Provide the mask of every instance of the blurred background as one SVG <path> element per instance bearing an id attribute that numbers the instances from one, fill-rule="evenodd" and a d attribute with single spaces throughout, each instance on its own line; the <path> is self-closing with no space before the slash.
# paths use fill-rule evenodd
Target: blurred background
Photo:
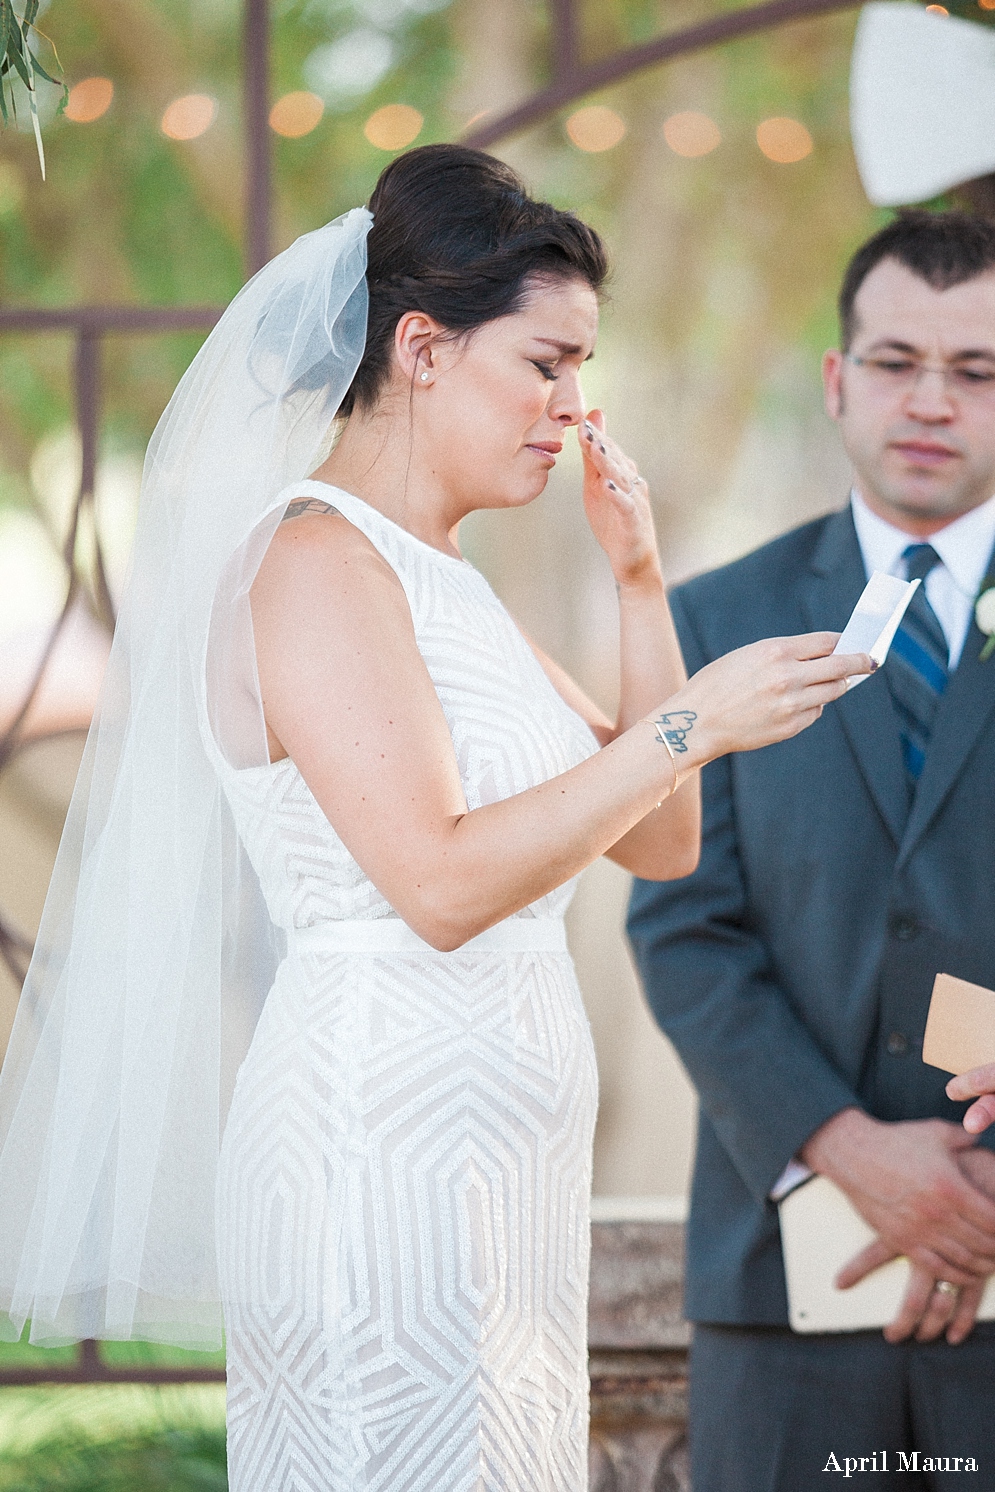
<path id="1" fill-rule="evenodd" d="M 845 502 L 849 474 L 821 405 L 818 358 L 835 337 L 834 292 L 847 254 L 884 217 L 869 207 L 856 173 L 848 131 L 848 71 L 856 10 L 842 10 L 656 67 L 582 100 L 495 147 L 537 193 L 588 218 L 608 239 L 615 268 L 596 359 L 585 371 L 588 398 L 639 463 L 654 495 L 665 571 L 671 581 L 734 558 L 789 527 Z M 65 113 L 56 115 L 59 89 L 38 85 L 48 179 L 42 182 L 28 111 L 0 135 L 0 296 L 5 307 L 101 304 L 224 305 L 243 282 L 242 5 L 234 0 L 50 0 L 36 24 L 56 44 L 70 92 Z M 532 92 L 545 79 L 549 18 L 540 0 L 272 0 L 273 250 L 368 197 L 382 166 L 406 145 L 460 137 Z M 66 597 L 63 552 L 82 470 L 73 410 L 73 339 L 64 331 L 0 334 L 0 731 L 12 721 Z M 677 1061 L 645 1011 L 621 935 L 628 878 L 605 863 L 586 873 L 571 913 L 571 937 L 597 1045 L 603 1091 L 594 1165 L 596 1194 L 655 1200 L 656 1213 L 681 1214 L 693 1141 L 694 1101 Z M 99 611 L 83 594 L 72 609 L 14 752 L 0 763 L 0 910 L 7 932 L 0 974 L 0 1051 L 14 1014 L 17 978 L 35 929 L 108 642 Z M 530 510 L 468 520 L 463 545 L 525 627 L 610 711 L 616 691 L 616 607 L 611 575 L 584 524 L 572 451 Z M 102 411 L 93 504 L 112 599 L 124 581 L 145 443 L 201 333 L 108 335 L 101 350 Z M 738 7 L 721 0 L 592 0 L 579 7 L 583 56 L 598 56 Z M 94 581 L 90 519 L 75 537 L 80 570 Z"/>

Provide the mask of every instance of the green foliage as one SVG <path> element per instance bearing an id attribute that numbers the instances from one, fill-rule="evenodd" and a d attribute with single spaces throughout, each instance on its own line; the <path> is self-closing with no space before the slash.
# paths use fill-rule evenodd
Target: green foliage
<path id="1" fill-rule="evenodd" d="M 0 0 L 0 113 L 4 126 L 8 124 L 11 114 L 16 115 L 16 95 L 12 86 L 14 77 L 19 78 L 27 93 L 42 175 L 45 176 L 45 162 L 36 101 L 36 78 L 63 89 L 63 106 L 69 93 L 60 79 L 53 78 L 43 66 L 31 46 L 29 35 L 37 16 L 40 0 L 27 0 L 23 17 L 19 18 L 14 11 L 12 0 Z"/>
<path id="2" fill-rule="evenodd" d="M 140 1492 L 227 1492 L 225 1432 L 223 1426 L 162 1426 L 100 1439 L 70 1432 L 55 1435 L 25 1451 L 0 1453 L 0 1492 Z"/>
<path id="3" fill-rule="evenodd" d="M 91 123 L 76 122 L 38 100 L 48 159 L 48 184 L 39 191 L 27 112 L 0 140 L 0 297 L 7 306 L 106 303 L 225 305 L 243 281 L 242 0 L 132 0 L 126 28 L 113 0 L 53 0 L 43 22 L 57 42 L 71 84 L 92 76 L 107 77 L 115 88 L 110 109 Z M 271 136 L 274 156 L 274 250 L 367 198 L 389 156 L 366 141 L 362 124 L 376 108 L 395 101 L 413 104 L 426 118 L 419 142 L 456 136 L 461 120 L 446 108 L 454 64 L 451 16 L 437 0 L 271 0 L 271 97 L 315 86 L 308 62 L 315 52 L 357 32 L 382 32 L 391 42 L 391 66 L 365 90 L 325 95 L 326 111 L 317 128 L 300 140 Z M 72 349 L 68 337 L 0 337 L 0 506 L 30 495 L 28 464 L 41 436 L 72 419 Z M 105 441 L 139 452 L 201 339 L 189 335 L 106 338 L 101 356 Z M 180 94 L 206 92 L 219 101 L 216 121 L 201 139 L 169 140 L 159 127 L 165 107 Z"/>

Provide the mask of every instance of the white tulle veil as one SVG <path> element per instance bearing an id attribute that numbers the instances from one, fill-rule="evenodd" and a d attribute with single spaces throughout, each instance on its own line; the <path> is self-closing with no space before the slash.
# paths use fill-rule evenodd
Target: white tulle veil
<path id="1" fill-rule="evenodd" d="M 221 1338 L 215 1243 L 215 1176 L 228 1093 L 280 954 L 254 875 L 240 849 L 216 770 L 219 749 L 235 767 L 265 761 L 266 742 L 254 664 L 247 590 L 283 510 L 281 491 L 313 470 L 325 453 L 336 412 L 361 360 L 366 330 L 366 239 L 372 216 L 359 208 L 298 241 L 253 278 L 232 303 L 182 379 L 149 444 L 132 566 L 96 721 L 91 729 L 0 1084 L 0 1313 L 0 1335 L 17 1336 L 29 1317 L 33 1342 L 140 1337 L 192 1347 L 218 1346 Z"/>

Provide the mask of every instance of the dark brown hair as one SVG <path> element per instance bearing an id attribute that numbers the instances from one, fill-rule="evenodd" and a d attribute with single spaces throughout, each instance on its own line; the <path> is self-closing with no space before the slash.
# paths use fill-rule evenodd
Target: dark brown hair
<path id="1" fill-rule="evenodd" d="M 854 307 L 855 297 L 867 275 L 884 259 L 892 257 L 937 290 L 947 289 L 995 268 L 995 222 L 962 211 L 932 212 L 921 210 L 905 210 L 861 246 L 851 259 L 844 275 L 838 302 L 843 350 L 847 350 L 853 338 L 856 322 Z"/>
<path id="2" fill-rule="evenodd" d="M 407 311 L 421 311 L 458 336 L 520 309 L 535 278 L 582 279 L 598 292 L 609 273 L 606 249 L 596 232 L 571 213 L 531 199 L 514 170 L 485 153 L 460 146 L 441 144 L 420 147 L 396 158 L 382 172 L 369 203 L 374 219 L 368 239 L 369 318 L 364 356 L 339 412 L 347 416 L 356 406 L 373 407 L 389 377 L 396 325 Z"/>

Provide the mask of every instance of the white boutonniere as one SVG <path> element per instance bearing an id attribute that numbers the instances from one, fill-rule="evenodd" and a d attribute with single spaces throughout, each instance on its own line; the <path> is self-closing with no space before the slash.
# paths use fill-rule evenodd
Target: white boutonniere
<path id="1" fill-rule="evenodd" d="M 981 661 L 986 661 L 995 651 L 995 578 L 989 576 L 983 581 L 976 600 L 974 612 L 976 625 L 985 636 L 986 640 L 979 656 Z"/>

